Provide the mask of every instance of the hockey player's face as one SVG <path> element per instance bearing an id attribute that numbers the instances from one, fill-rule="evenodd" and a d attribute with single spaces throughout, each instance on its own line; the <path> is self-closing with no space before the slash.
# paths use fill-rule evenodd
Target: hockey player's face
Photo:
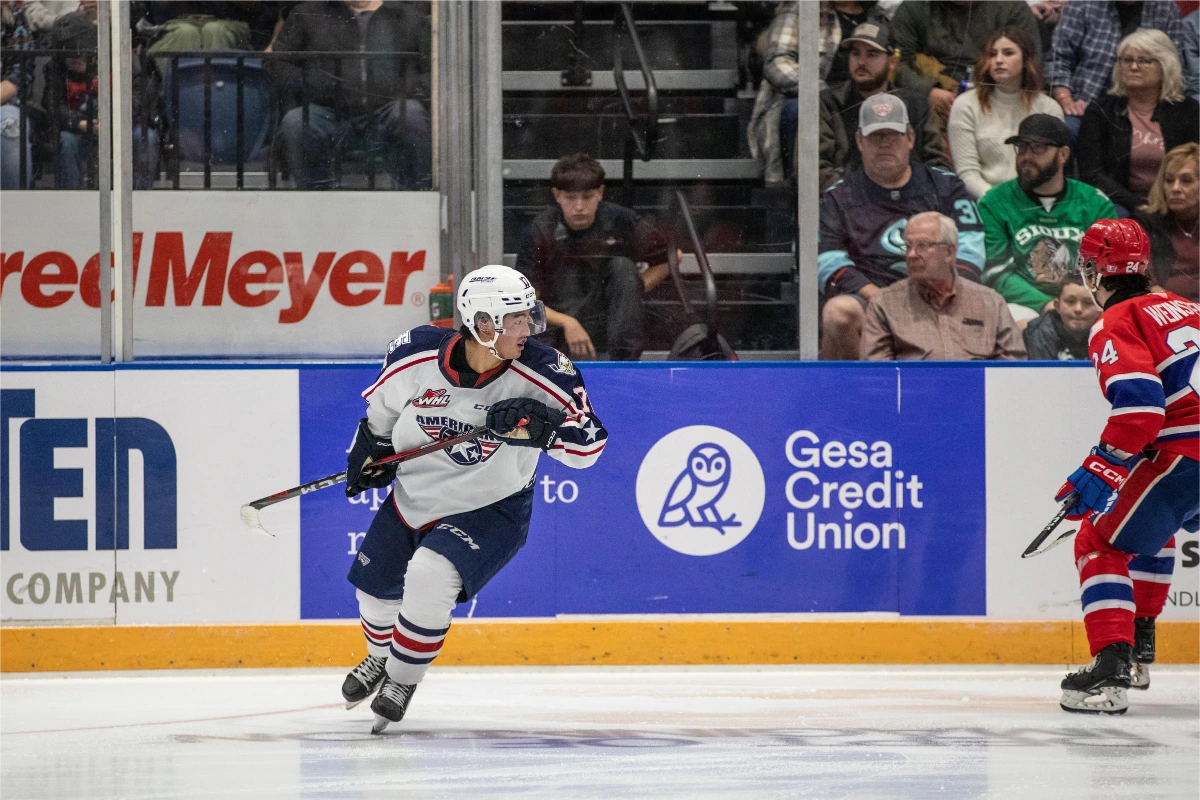
<path id="1" fill-rule="evenodd" d="M 498 355 L 505 359 L 515 359 L 521 356 L 526 340 L 532 334 L 533 323 L 530 312 L 507 313 L 503 318 L 503 332 L 498 336 L 495 346 Z"/>
<path id="2" fill-rule="evenodd" d="M 598 188 L 581 191 L 571 191 L 552 189 L 552 193 L 556 202 L 559 206 L 566 224 L 573 230 L 585 230 L 593 225 L 599 204 L 603 198 L 604 186 Z"/>

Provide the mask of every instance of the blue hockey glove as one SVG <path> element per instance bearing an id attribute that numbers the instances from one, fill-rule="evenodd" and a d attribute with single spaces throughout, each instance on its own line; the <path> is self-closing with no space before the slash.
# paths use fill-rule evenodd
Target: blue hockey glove
<path id="1" fill-rule="evenodd" d="M 1071 493 L 1076 493 L 1076 498 L 1067 513 L 1067 519 L 1078 520 L 1096 513 L 1108 513 L 1115 503 L 1121 487 L 1128 475 L 1128 463 L 1100 447 L 1094 447 L 1079 469 L 1075 470 L 1059 490 L 1055 498 L 1056 502 L 1063 502 Z"/>
<path id="2" fill-rule="evenodd" d="M 553 445 L 559 428 L 566 420 L 566 413 L 549 407 L 534 398 L 509 398 L 498 402 L 490 407 L 486 421 L 489 431 L 509 444 L 517 446 L 537 447 L 547 452 Z"/>
<path id="3" fill-rule="evenodd" d="M 399 464 L 387 464 L 380 466 L 372 466 L 371 462 L 396 454 L 390 437 L 375 436 L 369 429 L 366 418 L 360 420 L 353 446 L 347 458 L 346 497 L 353 497 L 369 489 L 386 487 L 394 480 Z"/>

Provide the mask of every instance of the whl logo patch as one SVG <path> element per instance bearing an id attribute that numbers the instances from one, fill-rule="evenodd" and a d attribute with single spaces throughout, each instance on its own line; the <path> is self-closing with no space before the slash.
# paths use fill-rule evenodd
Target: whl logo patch
<path id="1" fill-rule="evenodd" d="M 416 407 L 423 408 L 444 407 L 448 405 L 451 399 L 447 389 L 427 389 L 422 395 L 412 401 L 412 405 Z"/>
<path id="2" fill-rule="evenodd" d="M 733 548 L 750 534 L 760 518 L 765 500 L 765 481 L 761 467 L 752 450 L 736 435 L 715 426 L 696 425 L 679 429 L 663 437 L 649 451 L 643 460 L 637 476 L 636 497 L 640 515 L 648 530 L 664 545 L 683 554 L 699 556 L 715 555 Z"/>

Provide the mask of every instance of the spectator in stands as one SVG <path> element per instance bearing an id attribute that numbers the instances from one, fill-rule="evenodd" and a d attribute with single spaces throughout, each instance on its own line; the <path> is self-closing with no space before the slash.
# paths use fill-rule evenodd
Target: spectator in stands
<path id="1" fill-rule="evenodd" d="M 605 353 L 610 360 L 638 360 L 643 348 L 645 319 L 643 296 L 668 275 L 667 244 L 659 229 L 632 210 L 603 200 L 605 172 L 592 156 L 578 153 L 562 157 L 551 170 L 551 189 L 555 202 L 531 222 L 520 247 L 515 267 L 530 280 L 545 305 L 554 344 L 577 359 L 592 360 Z M 639 274 L 639 264 L 651 265 Z"/>
<path id="2" fill-rule="evenodd" d="M 98 82 L 96 70 L 98 37 L 96 24 L 81 10 L 60 17 L 54 24 L 48 43 L 51 48 L 65 52 L 52 56 L 45 69 L 46 78 L 42 106 L 54 116 L 57 141 L 57 166 L 56 187 L 60 189 L 83 189 L 87 185 L 89 166 L 97 164 Z"/>
<path id="3" fill-rule="evenodd" d="M 798 77 L 798 16 L 794 5 L 781 1 L 777 6 L 774 18 L 766 34 L 766 42 L 762 50 L 763 75 L 747 129 L 748 140 L 751 152 L 763 168 L 764 181 L 768 186 L 784 184 L 790 172 L 797 127 L 795 120 Z M 790 138 L 780 131 L 786 104 L 788 109 Z"/>
<path id="4" fill-rule="evenodd" d="M 1063 109 L 1068 129 L 1074 135 L 1078 133 L 1081 119 L 1087 107 L 1108 89 L 1116 60 L 1118 42 L 1140 28 L 1161 30 L 1171 39 L 1179 38 L 1179 7 L 1171 0 L 1119 0 L 1108 0 L 1104 2 L 1067 2 L 1053 36 L 1052 52 L 1047 60 L 1047 78 L 1054 98 Z"/>
<path id="5" fill-rule="evenodd" d="M 415 2 L 384 3 L 379 0 L 328 0 L 297 5 L 289 14 L 273 46 L 273 53 L 304 53 L 308 51 L 346 51 L 372 53 L 419 52 L 419 61 L 390 58 L 345 58 L 271 59 L 266 66 L 291 108 L 283 117 L 280 130 L 289 166 L 298 189 L 334 189 L 338 179 L 333 173 L 334 156 L 349 149 L 366 159 L 380 162 L 400 189 L 429 189 L 432 181 L 431 121 L 427 103 L 430 68 L 430 22 Z"/>
<path id="6" fill-rule="evenodd" d="M 48 33 L 59 18 L 73 12 L 80 10 L 81 4 L 79 0 L 29 0 L 23 4 L 25 16 L 30 28 L 35 34 Z M 95 0 L 91 0 L 90 5 L 95 6 Z"/>
<path id="7" fill-rule="evenodd" d="M 8 0 L 0 4 L 0 189 L 20 189 L 20 164 L 22 141 L 20 105 L 28 99 L 34 79 L 34 63 L 15 56 L 32 46 L 31 33 L 23 8 Z M 32 152 L 28 139 L 24 143 L 28 177 L 32 164 Z"/>
<path id="8" fill-rule="evenodd" d="M 1185 90 L 1186 94 L 1195 100 L 1200 101 L 1200 9 L 1190 14 L 1182 20 L 1179 51 L 1186 86 Z"/>
<path id="9" fill-rule="evenodd" d="M 882 94 L 861 105 L 857 140 L 863 159 L 862 166 L 847 173 L 845 178 L 824 192 L 821 203 L 818 268 L 820 290 L 825 300 L 822 310 L 822 359 L 858 359 L 864 307 L 881 289 L 906 277 L 901 237 L 908 218 L 922 211 L 937 210 L 958 220 L 957 268 L 963 277 L 977 281 L 984 262 L 983 233 L 975 204 L 961 182 L 953 173 L 909 160 L 915 137 L 903 101 L 892 95 Z"/>
<path id="10" fill-rule="evenodd" d="M 861 24 L 868 23 L 887 25 L 887 18 L 876 2 L 865 0 L 861 2 L 841 0 L 822 0 L 819 13 L 820 35 L 819 44 L 820 66 L 819 73 L 823 88 L 845 82 L 850 79 L 849 54 L 843 44 Z M 781 3 L 780 5 L 795 18 L 796 8 L 793 3 Z M 792 59 L 796 56 L 793 46 Z M 795 91 L 793 82 L 793 96 Z"/>
<path id="11" fill-rule="evenodd" d="M 958 96 L 951 109 L 948 131 L 955 170 L 973 197 L 978 198 L 995 186 L 1015 178 L 1016 173 L 1011 146 L 1005 143 L 1017 133 L 1021 121 L 1033 113 L 1051 114 L 1061 119 L 1063 115 L 1059 105 L 1042 92 L 1043 79 L 1033 55 L 1032 45 L 1019 28 L 1004 28 L 993 33 L 978 56 L 973 73 L 975 88 Z"/>
<path id="12" fill-rule="evenodd" d="M 915 137 L 914 150 L 919 160 L 932 166 L 950 168 L 944 141 L 934 116 L 930 114 L 925 92 L 920 89 L 896 88 L 888 76 L 898 65 L 898 56 L 893 52 L 887 23 L 867 22 L 855 29 L 852 35 L 842 41 L 842 47 L 849 52 L 850 79 L 842 83 L 831 85 L 821 93 L 819 167 L 820 187 L 823 191 L 842 177 L 847 170 L 858 166 L 862 159 L 853 132 L 857 130 L 860 105 L 872 95 L 887 93 L 900 98 L 906 106 Z M 795 127 L 790 134 L 794 142 Z"/>
<path id="13" fill-rule="evenodd" d="M 901 51 L 901 67 L 896 80 L 902 85 L 923 84 L 928 89 L 930 105 L 945 124 L 956 96 L 970 87 L 973 66 L 983 45 L 994 31 L 1007 27 L 1019 28 L 1034 45 L 1034 62 L 1041 59 L 1037 19 L 1024 0 L 1008 0 L 932 2 L 928 0 L 906 0 L 897 10 L 893 19 L 893 39 Z"/>
<path id="14" fill-rule="evenodd" d="M 1165 34 L 1157 30 L 1139 30 L 1120 41 L 1111 90 L 1089 105 L 1080 128 L 1077 151 L 1081 178 L 1104 191 L 1120 209 L 1122 216 L 1145 203 L 1165 152 L 1185 143 L 1200 140 L 1200 104 L 1184 95 L 1181 68 L 1175 48 Z"/>
<path id="15" fill-rule="evenodd" d="M 1016 147 L 1016 178 L 992 189 L 979 200 L 979 209 L 985 227 L 987 264 L 984 278 L 1009 304 L 1011 313 L 1021 328 L 1051 306 L 1066 276 L 1073 271 L 1075 257 L 1084 232 L 1097 219 L 1114 217 L 1113 203 L 1098 189 L 1064 176 L 1064 167 L 1070 155 L 1068 130 L 1060 118 L 1046 114 L 1034 114 L 1022 120 L 1017 134 L 1005 142 Z"/>
<path id="16" fill-rule="evenodd" d="M 1012 360 L 1025 358 L 1025 348 L 1004 301 L 991 289 L 960 277 L 956 268 L 958 231 L 952 219 L 934 210 L 914 215 L 902 232 L 908 277 L 883 288 L 871 300 L 866 310 L 861 341 L 861 359 L 875 361 L 904 360 Z"/>
<path id="17" fill-rule="evenodd" d="M 1090 329 L 1101 313 L 1090 293 L 1083 285 L 1082 279 L 1077 272 L 1072 271 L 1066 278 L 1051 306 L 1045 313 L 1029 322 L 1022 333 L 1029 360 L 1088 360 L 1088 337 Z"/>
<path id="18" fill-rule="evenodd" d="M 1200 145 L 1189 143 L 1173 149 L 1166 154 L 1155 182 L 1151 188 L 1148 201 L 1134 216 L 1145 228 L 1151 240 L 1151 275 L 1152 283 L 1196 302 L 1200 302 L 1200 242 L 1197 235 L 1200 224 Z"/>
<path id="19" fill-rule="evenodd" d="M 270 43 L 284 8 L 294 4 L 264 0 L 172 0 L 168 2 L 153 0 L 147 3 L 146 21 L 155 27 L 155 39 L 148 49 L 149 53 L 163 53 L 204 50 L 263 50 Z"/>
<path id="20" fill-rule="evenodd" d="M 1027 0 L 1031 10 L 1037 19 L 1040 36 L 1039 42 L 1041 47 L 1041 52 L 1045 54 L 1051 52 L 1053 32 L 1061 18 L 1062 10 L 1066 4 L 1066 0 L 1043 0 L 1036 2 Z"/>

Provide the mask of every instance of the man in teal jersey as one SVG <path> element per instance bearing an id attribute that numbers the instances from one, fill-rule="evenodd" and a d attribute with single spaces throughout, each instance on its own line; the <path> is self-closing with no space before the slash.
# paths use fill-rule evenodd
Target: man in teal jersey
<path id="1" fill-rule="evenodd" d="M 1032 114 L 1021 122 L 1017 134 L 1005 142 L 1016 146 L 1017 178 L 991 189 L 977 202 L 985 229 L 986 262 L 983 280 L 1004 298 L 1020 328 L 1051 306 L 1068 274 L 1072 271 L 1079 244 L 1085 231 L 1097 219 L 1115 217 L 1114 206 L 1103 192 L 1085 183 L 1064 177 L 1063 168 L 1070 155 L 1066 125 L 1060 120 L 1047 114 Z"/>

